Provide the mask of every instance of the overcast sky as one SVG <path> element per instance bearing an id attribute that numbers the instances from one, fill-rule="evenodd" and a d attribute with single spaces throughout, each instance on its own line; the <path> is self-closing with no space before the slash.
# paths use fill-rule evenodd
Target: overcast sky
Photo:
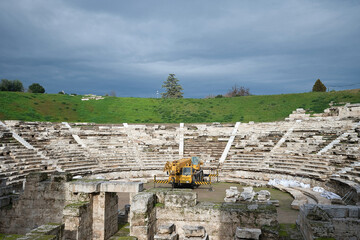
<path id="1" fill-rule="evenodd" d="M 199 0 L 165 1 L 145 0 L 141 1 L 55 0 L 0 0 L 0 78 L 21 80 L 27 88 L 33 82 L 39 83 L 45 87 L 47 93 L 56 93 L 62 90 L 68 93 L 86 94 L 91 93 L 102 95 L 115 91 L 117 96 L 128 97 L 156 97 L 156 91 L 163 92 L 161 86 L 166 79 L 169 73 L 175 73 L 184 89 L 184 97 L 202 98 L 210 94 L 223 94 L 235 84 L 249 88 L 251 93 L 255 95 L 306 92 L 310 91 L 316 79 L 320 78 L 325 85 L 335 90 L 360 88 L 360 1 L 342 0 L 335 1 L 327 0 L 321 1 L 305 0 L 221 1 Z"/>

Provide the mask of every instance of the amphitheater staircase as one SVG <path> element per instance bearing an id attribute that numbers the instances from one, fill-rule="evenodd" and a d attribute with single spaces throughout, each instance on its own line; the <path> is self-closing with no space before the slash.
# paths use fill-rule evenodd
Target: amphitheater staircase
<path id="1" fill-rule="evenodd" d="M 32 149 L 29 149 L 20 143 L 13 137 L 13 133 L 4 131 L 3 129 L 0 129 L 3 133 L 0 139 L 0 144 L 2 145 L 0 154 L 0 169 L 1 167 L 0 175 L 0 179 L 5 178 L 7 179 L 7 185 L 16 184 L 25 180 L 25 176 L 31 172 L 48 171 L 47 166 L 44 162 L 42 158 L 37 152 Z"/>

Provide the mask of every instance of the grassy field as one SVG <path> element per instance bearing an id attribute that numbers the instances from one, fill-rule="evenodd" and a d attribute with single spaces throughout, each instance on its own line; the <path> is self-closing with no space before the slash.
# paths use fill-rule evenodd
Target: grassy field
<path id="1" fill-rule="evenodd" d="M 360 89 L 353 90 L 321 93 L 308 93 L 238 97 L 230 98 L 195 99 L 168 99 L 107 97 L 103 100 L 97 100 L 81 101 L 82 96 L 73 96 L 57 94 L 40 94 L 5 92 L 0 92 L 0 120 L 7 120 L 44 121 L 57 122 L 65 121 L 72 122 L 115 123 L 173 123 L 234 122 L 238 121 L 245 122 L 253 121 L 262 122 L 282 120 L 297 108 L 304 108 L 310 113 L 319 113 L 329 106 L 329 102 L 333 101 L 340 104 L 346 102 L 355 103 L 360 103 Z"/>

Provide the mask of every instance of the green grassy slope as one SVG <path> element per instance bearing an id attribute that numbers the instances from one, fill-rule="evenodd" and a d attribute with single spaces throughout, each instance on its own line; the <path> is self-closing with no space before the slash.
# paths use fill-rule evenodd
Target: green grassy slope
<path id="1" fill-rule="evenodd" d="M 329 106 L 330 100 L 338 103 L 345 102 L 360 103 L 360 89 L 346 91 L 319 93 L 308 93 L 275 95 L 253 96 L 229 98 L 197 99 L 168 99 L 134 98 L 107 97 L 103 100 L 81 101 L 82 96 L 72 96 L 56 94 L 39 94 L 4 92 L 0 92 L 0 119 L 5 120 L 48 121 L 58 122 L 62 121 L 77 122 L 116 123 L 176 123 L 183 122 L 187 123 L 214 122 L 234 122 L 238 121 L 245 122 L 252 121 L 261 122 L 282 120 L 297 108 L 303 108 L 310 112 L 319 113 Z"/>

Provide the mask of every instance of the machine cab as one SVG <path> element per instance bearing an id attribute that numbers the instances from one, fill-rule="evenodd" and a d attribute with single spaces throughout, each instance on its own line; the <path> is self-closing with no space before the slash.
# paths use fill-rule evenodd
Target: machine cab
<path id="1" fill-rule="evenodd" d="M 187 175 L 192 175 L 192 167 L 184 167 L 182 170 L 182 175 L 189 176 Z"/>

